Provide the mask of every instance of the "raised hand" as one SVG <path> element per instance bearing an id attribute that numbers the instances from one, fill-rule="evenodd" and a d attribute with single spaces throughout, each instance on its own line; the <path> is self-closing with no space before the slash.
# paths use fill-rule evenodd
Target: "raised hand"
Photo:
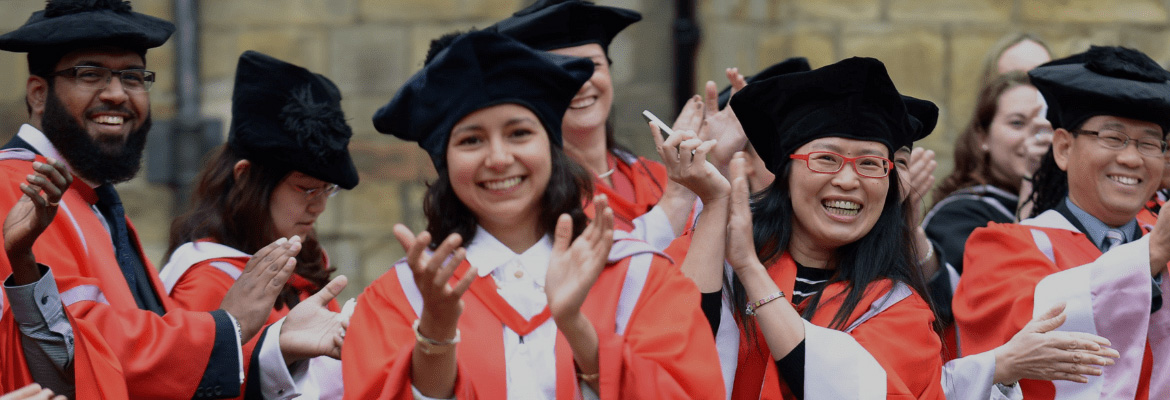
<path id="1" fill-rule="evenodd" d="M 469 269 L 454 286 L 448 283 L 459 265 L 464 261 L 466 254 L 465 249 L 461 247 L 462 239 L 458 234 L 451 234 L 429 255 L 424 251 L 431 242 L 431 234 L 425 230 L 416 236 L 408 228 L 398 223 L 394 227 L 394 234 L 407 254 L 407 262 L 412 270 L 415 281 L 425 304 L 419 323 L 419 331 L 423 336 L 438 341 L 449 341 L 455 337 L 458 319 L 463 309 L 462 295 L 466 292 L 478 274 Z"/>
<path id="2" fill-rule="evenodd" d="M 580 315 L 580 308 L 590 290 L 607 263 L 609 253 L 613 243 L 613 212 L 605 195 L 594 196 L 595 218 L 576 239 L 572 238 L 572 219 L 566 214 L 562 214 L 558 220 L 554 233 L 553 247 L 546 279 L 545 290 L 548 300 L 548 306 L 553 318 L 558 321 L 575 318 Z"/>
<path id="3" fill-rule="evenodd" d="M 1149 252 L 1151 275 L 1156 276 L 1166 270 L 1168 262 L 1170 262 L 1170 218 L 1158 218 L 1153 229 L 1149 232 Z"/>
<path id="4" fill-rule="evenodd" d="M 683 186 L 695 194 L 706 203 L 716 198 L 725 197 L 728 193 L 730 186 L 726 178 L 721 175 L 714 165 L 706 160 L 707 154 L 717 145 L 714 140 L 700 141 L 692 131 L 675 131 L 675 135 L 663 140 L 658 127 L 653 124 L 649 124 L 656 145 L 656 149 L 667 171 L 670 180 Z"/>
<path id="5" fill-rule="evenodd" d="M 349 320 L 340 313 L 330 311 L 326 306 L 347 286 L 347 278 L 343 275 L 335 278 L 314 295 L 296 305 L 288 314 L 279 334 L 280 347 L 286 363 L 290 363 L 318 356 L 328 356 L 340 360 L 341 350 Z"/>
<path id="6" fill-rule="evenodd" d="M 907 169 L 908 175 L 903 183 L 907 193 L 906 197 L 906 201 L 914 206 L 915 213 L 913 215 L 912 225 L 917 226 L 921 221 L 921 211 L 919 208 L 923 197 L 932 189 L 935 182 L 934 172 L 937 168 L 938 164 L 935 158 L 935 152 L 921 147 L 916 147 L 911 153 L 909 164 Z"/>
<path id="7" fill-rule="evenodd" d="M 996 362 L 994 379 L 996 383 L 1013 383 L 1021 379 L 1048 380 L 1063 380 L 1084 383 L 1089 382 L 1085 375 L 1097 376 L 1102 374 L 1101 366 L 1114 365 L 1114 358 L 1121 357 L 1117 351 L 1108 347 L 1111 343 L 1105 338 L 1083 332 L 1065 332 L 1053 331 L 1068 319 L 1064 312 L 1065 304 L 1058 304 L 1043 315 L 1030 322 L 1007 343 L 995 349 Z"/>
<path id="8" fill-rule="evenodd" d="M 701 128 L 705 114 L 702 99 L 697 95 L 690 97 L 683 107 L 670 130 L 677 132 L 682 130 L 697 132 Z"/>
<path id="9" fill-rule="evenodd" d="M 0 395 L 0 400 L 66 400 L 66 396 L 55 395 L 53 391 L 47 388 L 42 388 L 39 384 L 33 383 L 17 390 L 6 394 Z"/>
<path id="10" fill-rule="evenodd" d="M 718 110 L 718 91 L 716 85 L 713 81 L 707 81 L 705 88 L 706 97 L 703 126 L 698 133 L 700 140 L 716 140 L 717 144 L 710 154 L 712 163 L 717 167 L 719 171 L 726 174 L 727 166 L 735 152 L 744 150 L 747 143 L 747 137 L 734 112 L 730 105 L 722 110 Z M 737 69 L 730 68 L 726 70 L 728 78 L 732 83 L 731 97 L 746 84 Z"/>
<path id="11" fill-rule="evenodd" d="M 245 343 L 254 336 L 264 324 L 272 311 L 276 298 L 295 269 L 296 255 L 301 250 L 301 240 L 297 235 L 290 239 L 281 238 L 256 252 L 249 260 L 244 270 L 225 295 L 220 307 L 234 317 L 240 325 L 242 339 Z"/>
<path id="12" fill-rule="evenodd" d="M 749 201 L 750 195 L 745 170 L 746 159 L 742 152 L 737 152 L 729 166 L 731 182 L 730 208 L 728 216 L 726 258 L 738 275 L 748 268 L 763 267 L 758 258 L 753 240 L 753 225 Z"/>
<path id="13" fill-rule="evenodd" d="M 73 177 L 60 160 L 48 159 L 48 163 L 33 161 L 34 173 L 26 177 L 26 183 L 21 183 L 19 187 L 23 194 L 7 215 L 3 228 L 5 250 L 12 265 L 15 284 L 22 285 L 35 282 L 40 276 L 32 250 L 33 244 L 54 219 L 62 196 L 72 183 Z"/>

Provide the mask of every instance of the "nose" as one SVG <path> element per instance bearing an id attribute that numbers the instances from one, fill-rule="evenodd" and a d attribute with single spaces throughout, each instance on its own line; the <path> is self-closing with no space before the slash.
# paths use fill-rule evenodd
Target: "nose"
<path id="1" fill-rule="evenodd" d="M 855 167 L 852 163 L 848 163 L 832 177 L 831 184 L 845 191 L 850 191 L 856 189 L 860 186 L 860 180 L 862 177 L 856 172 Z"/>
<path id="2" fill-rule="evenodd" d="M 1144 157 L 1138 150 L 1138 142 L 1134 140 L 1130 140 L 1130 143 L 1127 143 L 1124 148 L 1118 151 L 1117 158 L 1118 163 L 1124 166 L 1135 168 L 1140 167 L 1144 161 Z"/>
<path id="3" fill-rule="evenodd" d="M 104 102 L 115 104 L 120 104 L 125 102 L 128 100 L 129 96 L 124 87 L 119 76 L 115 75 L 111 76 L 105 88 L 99 91 L 99 98 Z"/>
<path id="4" fill-rule="evenodd" d="M 1036 115 L 1032 120 L 1032 122 L 1034 129 L 1033 133 L 1052 133 L 1053 129 L 1051 124 L 1044 115 Z"/>
<path id="5" fill-rule="evenodd" d="M 491 139 L 489 147 L 489 153 L 485 161 L 486 167 L 491 169 L 500 170 L 505 168 L 512 163 L 514 159 L 511 150 L 504 140 L 500 139 Z"/>

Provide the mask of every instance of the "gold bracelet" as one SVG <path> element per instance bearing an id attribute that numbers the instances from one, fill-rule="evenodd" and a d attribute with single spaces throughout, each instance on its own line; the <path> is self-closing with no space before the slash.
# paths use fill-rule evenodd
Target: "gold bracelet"
<path id="1" fill-rule="evenodd" d="M 460 333 L 457 328 L 453 339 L 446 341 L 438 341 L 424 336 L 419 332 L 420 319 L 417 319 L 413 324 L 412 328 L 416 337 L 416 344 L 423 353 L 429 355 L 442 354 L 450 351 L 455 348 L 455 345 L 460 342 Z"/>

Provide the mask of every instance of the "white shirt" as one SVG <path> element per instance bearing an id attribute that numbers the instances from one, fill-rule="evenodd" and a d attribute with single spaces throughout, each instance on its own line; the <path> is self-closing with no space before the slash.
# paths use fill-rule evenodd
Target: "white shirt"
<path id="1" fill-rule="evenodd" d="M 517 254 L 481 227 L 477 227 L 477 232 L 471 244 L 466 248 L 467 260 L 476 270 L 480 277 L 491 275 L 499 287 L 498 292 L 518 314 L 528 319 L 542 312 L 547 305 L 547 297 L 544 290 L 545 281 L 552 248 L 552 238 L 547 235 L 521 254 Z M 504 349 L 508 399 L 555 399 L 556 384 L 555 345 L 557 333 L 555 324 L 551 318 L 523 338 L 505 324 L 503 328 Z"/>

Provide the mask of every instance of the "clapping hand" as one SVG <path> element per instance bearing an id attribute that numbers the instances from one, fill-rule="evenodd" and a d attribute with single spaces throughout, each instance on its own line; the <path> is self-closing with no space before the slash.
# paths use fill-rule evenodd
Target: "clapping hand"
<path id="1" fill-rule="evenodd" d="M 425 304 L 419 323 L 419 331 L 423 336 L 438 341 L 449 341 L 455 337 L 458 319 L 463 309 L 462 295 L 468 290 L 471 284 L 478 275 L 475 271 L 469 269 L 457 283 L 452 286 L 449 282 L 457 267 L 465 260 L 466 252 L 461 246 L 462 238 L 457 234 L 451 234 L 429 255 L 424 251 L 431 242 L 431 234 L 425 230 L 416 236 L 405 225 L 395 224 L 394 234 L 407 254 L 407 262 L 413 273 L 414 279 Z"/>
<path id="2" fill-rule="evenodd" d="M 595 218 L 576 239 L 572 239 L 573 221 L 568 214 L 561 214 L 555 229 L 553 247 L 546 279 L 545 289 L 548 299 L 548 305 L 554 319 L 560 321 L 575 318 L 580 315 L 580 309 L 588 293 L 607 263 L 610 250 L 613 243 L 613 210 L 608 207 L 608 201 L 605 195 L 594 196 Z"/>
<path id="3" fill-rule="evenodd" d="M 330 311 L 327 306 L 346 286 L 347 278 L 343 275 L 335 278 L 315 294 L 295 306 L 288 314 L 279 334 L 280 347 L 286 363 L 291 363 L 301 360 L 319 356 L 328 356 L 339 360 L 345 332 L 348 327 L 348 319 L 340 313 Z"/>
<path id="4" fill-rule="evenodd" d="M 40 276 L 32 250 L 33 244 L 55 218 L 59 203 L 74 179 L 61 161 L 49 158 L 47 163 L 33 161 L 34 174 L 26 176 L 26 183 L 21 183 L 19 187 L 23 194 L 7 215 L 3 228 L 5 250 L 12 265 L 15 284 L 22 285 L 35 282 Z"/>

